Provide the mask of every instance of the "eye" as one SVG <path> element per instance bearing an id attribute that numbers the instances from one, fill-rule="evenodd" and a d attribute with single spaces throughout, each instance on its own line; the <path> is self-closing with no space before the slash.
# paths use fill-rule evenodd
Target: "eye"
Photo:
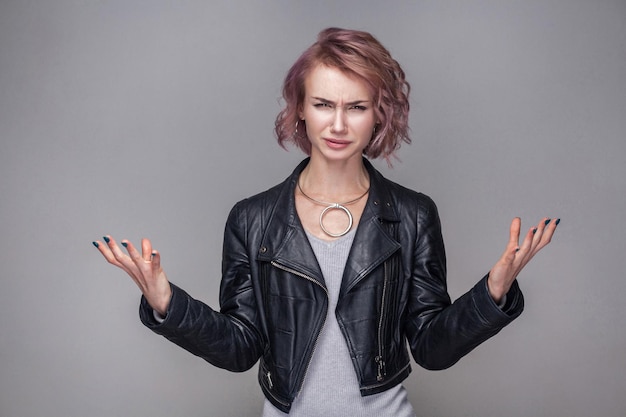
<path id="1" fill-rule="evenodd" d="M 353 105 L 355 106 L 351 106 L 350 109 L 353 110 L 364 111 L 368 108 L 362 105 Z"/>
<path id="2" fill-rule="evenodd" d="M 329 103 L 319 102 L 314 104 L 314 107 L 319 108 L 331 107 Z"/>

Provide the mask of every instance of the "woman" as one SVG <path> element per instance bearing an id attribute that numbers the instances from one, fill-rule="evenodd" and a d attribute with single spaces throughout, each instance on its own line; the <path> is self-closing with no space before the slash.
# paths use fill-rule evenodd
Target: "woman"
<path id="1" fill-rule="evenodd" d="M 331 28 L 320 32 L 317 42 L 304 52 L 289 71 L 282 92 L 287 104 L 275 122 L 280 145 L 292 142 L 309 155 L 283 184 L 238 203 L 231 211 L 226 225 L 219 313 L 169 282 L 160 265 L 160 255 L 146 238 L 141 241 L 141 252 L 125 239 L 126 255 L 110 236 L 94 243 L 107 261 L 125 270 L 142 290 L 141 319 L 152 330 L 215 365 L 233 371 L 246 371 L 260 359 L 259 382 L 266 398 L 263 415 L 319 415 L 406 416 L 415 415 L 401 383 L 410 373 L 408 346 L 415 361 L 427 369 L 445 369 L 508 324 L 523 311 L 523 298 L 515 278 L 532 257 L 550 241 L 559 220 L 544 219 L 528 231 L 519 246 L 520 219 L 513 219 L 506 251 L 486 276 L 452 305 L 446 287 L 445 255 L 436 206 L 428 197 L 388 181 L 364 158 L 391 158 L 402 141 L 408 142 L 408 84 L 399 65 L 376 39 L 364 32 Z"/>

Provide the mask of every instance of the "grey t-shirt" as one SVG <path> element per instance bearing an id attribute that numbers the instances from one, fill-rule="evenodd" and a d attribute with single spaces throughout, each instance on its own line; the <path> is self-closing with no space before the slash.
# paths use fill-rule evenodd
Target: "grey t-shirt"
<path id="1" fill-rule="evenodd" d="M 320 335 L 301 391 L 293 403 L 290 414 L 300 417 L 331 417 L 335 416 L 368 417 L 414 417 L 415 413 L 408 399 L 406 391 L 401 384 L 381 393 L 364 397 L 360 395 L 359 385 L 346 343 L 334 314 L 336 307 L 343 273 L 355 233 L 356 228 L 342 237 L 328 242 L 307 233 L 310 242 L 323 274 L 329 294 L 329 306 L 326 321 Z M 277 409 L 266 398 L 262 417 L 283 417 L 287 415 Z"/>

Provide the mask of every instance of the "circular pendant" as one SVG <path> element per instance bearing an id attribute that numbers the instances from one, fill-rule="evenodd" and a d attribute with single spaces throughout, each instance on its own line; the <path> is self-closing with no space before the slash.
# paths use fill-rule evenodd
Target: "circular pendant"
<path id="1" fill-rule="evenodd" d="M 353 223 L 353 218 L 351 212 L 344 206 L 340 204 L 337 203 L 330 205 L 323 210 L 320 215 L 319 222 L 321 228 L 323 232 L 332 237 L 341 237 L 347 234 L 351 230 Z M 334 233 L 330 232 L 325 228 L 323 223 L 323 219 L 326 213 L 331 210 L 341 210 L 345 212 L 349 219 L 349 223 L 347 227 L 343 232 L 339 233 Z"/>

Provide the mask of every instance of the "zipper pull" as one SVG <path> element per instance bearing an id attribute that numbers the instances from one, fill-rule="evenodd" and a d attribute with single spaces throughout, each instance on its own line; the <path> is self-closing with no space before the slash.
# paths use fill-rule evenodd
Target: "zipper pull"
<path id="1" fill-rule="evenodd" d="M 375 356 L 375 361 L 378 365 L 377 381 L 381 382 L 384 378 L 386 375 L 385 365 L 385 361 L 383 360 L 382 356 Z"/>
<path id="2" fill-rule="evenodd" d="M 271 372 L 268 371 L 266 374 L 266 377 L 268 381 L 269 387 L 271 389 L 273 389 L 273 383 L 271 377 Z"/>

